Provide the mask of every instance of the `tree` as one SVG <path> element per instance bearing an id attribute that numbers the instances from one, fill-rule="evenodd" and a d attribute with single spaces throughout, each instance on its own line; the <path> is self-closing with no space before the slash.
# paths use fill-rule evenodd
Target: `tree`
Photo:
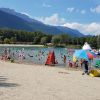
<path id="1" fill-rule="evenodd" d="M 16 37 L 11 37 L 10 41 L 12 42 L 10 43 L 16 43 Z"/>
<path id="2" fill-rule="evenodd" d="M 59 36 L 53 36 L 51 42 L 56 46 L 60 43 L 60 39 L 61 40 Z"/>
<path id="3" fill-rule="evenodd" d="M 46 44 L 48 41 L 48 37 L 46 36 L 44 37 L 42 37 L 41 40 L 41 44 L 46 45 Z"/>
<path id="4" fill-rule="evenodd" d="M 33 43 L 33 44 L 37 44 L 40 43 L 41 38 L 38 36 L 34 38 Z"/>
<path id="5" fill-rule="evenodd" d="M 100 35 L 98 35 L 97 38 L 97 47 L 100 48 Z"/>
<path id="6" fill-rule="evenodd" d="M 0 36 L 0 43 L 4 42 L 2 40 L 2 36 Z"/>
<path id="7" fill-rule="evenodd" d="M 10 44 L 11 43 L 10 39 L 6 38 L 4 40 L 5 45 L 6 44 Z"/>

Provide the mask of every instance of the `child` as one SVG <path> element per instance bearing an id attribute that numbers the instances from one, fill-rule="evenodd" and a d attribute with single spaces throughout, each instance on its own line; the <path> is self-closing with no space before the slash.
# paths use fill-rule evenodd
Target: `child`
<path id="1" fill-rule="evenodd" d="M 68 64 L 68 66 L 71 67 L 74 65 L 72 63 L 69 59 Z"/>
<path id="2" fill-rule="evenodd" d="M 74 61 L 74 67 L 77 68 L 78 66 L 78 61 L 77 59 L 75 63 Z"/>
<path id="3" fill-rule="evenodd" d="M 64 59 L 64 65 L 66 65 L 66 56 L 64 55 L 63 61 Z"/>

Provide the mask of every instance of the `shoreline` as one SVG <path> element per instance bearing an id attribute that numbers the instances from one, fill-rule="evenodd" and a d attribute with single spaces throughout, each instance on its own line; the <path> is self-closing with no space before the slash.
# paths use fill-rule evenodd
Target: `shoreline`
<path id="1" fill-rule="evenodd" d="M 82 68 L 78 67 L 79 68 L 71 67 L 73 68 L 69 67 L 68 66 L 67 64 L 66 66 L 62 64 L 60 65 L 61 64 L 57 65 L 55 64 L 54 66 L 50 65 L 41 64 L 37 63 L 39 64 L 35 63 L 31 63 L 19 62 L 13 62 L 13 63 L 9 61 L 6 61 L 0 60 L 0 62 L 4 63 L 13 64 L 23 65 L 32 66 L 39 66 L 43 67 L 46 66 L 44 67 L 54 68 L 58 68 L 67 70 L 72 71 L 82 71 Z"/>
<path id="2" fill-rule="evenodd" d="M 44 47 L 44 45 L 33 45 L 21 44 L 0 44 L 0 46 L 6 47 L 4 46 L 14 47 L 12 46 L 17 47 Z"/>

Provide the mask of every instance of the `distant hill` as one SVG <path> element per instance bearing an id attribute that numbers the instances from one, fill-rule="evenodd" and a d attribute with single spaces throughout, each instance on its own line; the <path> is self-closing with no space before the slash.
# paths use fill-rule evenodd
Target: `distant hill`
<path id="1" fill-rule="evenodd" d="M 7 8 L 0 8 L 0 28 L 5 28 L 16 29 L 20 30 L 33 31 L 39 31 L 49 34 L 55 34 L 53 35 L 64 33 L 62 34 L 67 34 L 74 37 L 83 37 L 84 35 L 77 30 L 71 29 L 66 27 L 58 26 L 52 26 L 44 24 L 41 22 L 31 18 L 28 16 L 24 14 L 20 13 L 17 12 L 11 9 Z"/>
<path id="2" fill-rule="evenodd" d="M 0 11 L 0 28 L 8 28 L 13 29 L 26 30 L 34 31 L 29 25 L 29 23 L 18 17 L 2 11 Z"/>
<path id="3" fill-rule="evenodd" d="M 34 22 L 43 23 L 41 22 L 31 18 L 27 15 L 22 13 L 16 12 L 15 10 L 7 8 L 0 8 L 0 10 L 1 10 L 10 14 L 12 14 L 25 20 L 29 22 Z"/>
<path id="4" fill-rule="evenodd" d="M 66 27 L 62 26 L 64 27 L 60 26 L 56 27 L 61 30 L 63 32 L 68 34 L 69 35 L 76 37 L 76 36 L 81 37 L 85 36 L 77 30 Z"/>

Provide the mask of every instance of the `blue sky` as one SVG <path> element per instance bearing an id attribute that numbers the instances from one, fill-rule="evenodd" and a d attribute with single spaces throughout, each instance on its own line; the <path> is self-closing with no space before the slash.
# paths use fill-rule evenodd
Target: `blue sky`
<path id="1" fill-rule="evenodd" d="M 60 25 L 72 28 L 77 29 L 81 32 L 85 34 L 100 34 L 100 0 L 0 0 L 0 7 L 15 9 L 16 11 L 29 15 L 31 17 L 41 21 L 46 24 L 55 25 Z"/>

